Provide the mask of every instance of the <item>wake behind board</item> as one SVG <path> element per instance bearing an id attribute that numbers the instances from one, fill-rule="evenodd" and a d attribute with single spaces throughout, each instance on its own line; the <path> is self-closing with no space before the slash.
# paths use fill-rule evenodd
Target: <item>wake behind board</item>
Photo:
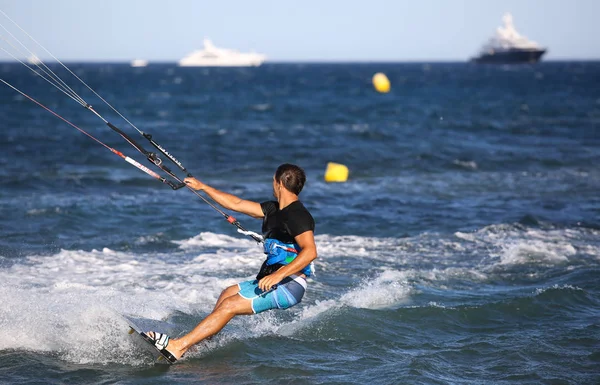
<path id="1" fill-rule="evenodd" d="M 123 317 L 128 321 L 129 328 L 128 334 L 133 338 L 135 344 L 151 354 L 154 359 L 154 362 L 158 364 L 164 364 L 168 365 L 172 364 L 169 360 L 153 343 L 151 339 L 143 334 L 143 330 L 129 317 Z"/>

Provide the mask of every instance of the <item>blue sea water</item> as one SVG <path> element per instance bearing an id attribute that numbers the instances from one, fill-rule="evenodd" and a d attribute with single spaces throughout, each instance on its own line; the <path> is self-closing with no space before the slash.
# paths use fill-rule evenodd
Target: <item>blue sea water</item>
<path id="1" fill-rule="evenodd" d="M 545 62 L 532 66 L 479 66 L 467 63 L 267 64 L 257 68 L 181 68 L 165 63 L 136 69 L 123 64 L 67 63 L 68 67 L 139 128 L 150 134 L 202 181 L 246 199 L 260 201 L 271 199 L 271 175 L 280 163 L 293 162 L 305 168 L 309 179 L 300 197 L 316 219 L 317 272 L 302 303 L 291 309 L 234 319 L 223 331 L 172 367 L 155 366 L 130 340 L 123 314 L 147 319 L 176 336 L 186 332 L 210 312 L 222 288 L 254 276 L 263 259 L 259 246 L 186 189 L 172 191 L 8 87 L 0 86 L 0 378 L 2 383 L 173 384 L 600 384 L 600 62 Z M 115 149 L 151 167 L 136 150 L 91 113 L 19 64 L 0 63 L 0 77 Z M 71 75 L 52 64 L 61 78 L 108 120 L 148 147 L 146 140 Z M 328 161 L 346 164 L 351 173 L 347 183 L 327 184 L 323 178 Z M 371 76 L 383 71 L 393 84 L 390 94 L 379 94 L 371 87 Z M 260 231 L 260 221 L 237 215 L 244 228 Z"/>

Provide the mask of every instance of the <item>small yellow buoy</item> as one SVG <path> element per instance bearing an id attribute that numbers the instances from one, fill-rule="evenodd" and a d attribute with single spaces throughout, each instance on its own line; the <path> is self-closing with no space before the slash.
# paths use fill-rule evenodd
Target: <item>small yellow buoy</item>
<path id="1" fill-rule="evenodd" d="M 372 79 L 373 85 L 376 90 L 381 93 L 386 93 L 390 91 L 390 86 L 391 88 L 390 82 L 386 75 L 382 73 L 376 73 L 373 77 Z"/>
<path id="2" fill-rule="evenodd" d="M 346 182 L 348 178 L 349 171 L 346 165 L 330 162 L 327 165 L 327 167 L 324 178 L 326 182 Z"/>

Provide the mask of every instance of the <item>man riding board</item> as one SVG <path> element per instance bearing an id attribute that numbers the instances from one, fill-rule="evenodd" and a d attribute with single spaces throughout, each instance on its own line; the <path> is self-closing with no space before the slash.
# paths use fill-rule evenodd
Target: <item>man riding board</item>
<path id="1" fill-rule="evenodd" d="M 235 316 L 256 314 L 271 309 L 286 309 L 299 303 L 304 295 L 307 286 L 306 279 L 312 272 L 312 262 L 318 257 L 314 236 L 315 223 L 313 217 L 299 200 L 298 196 L 304 186 L 306 179 L 305 173 L 300 167 L 290 164 L 282 164 L 277 169 L 273 178 L 273 194 L 276 200 L 259 203 L 239 198 L 233 195 L 216 189 L 194 178 L 185 178 L 185 183 L 193 189 L 203 191 L 222 207 L 263 220 L 262 227 L 264 250 L 267 257 L 255 279 L 238 283 L 225 289 L 217 301 L 212 312 L 191 331 L 181 338 L 173 339 L 165 334 L 154 332 L 142 333 L 173 363 L 194 345 L 216 334 Z"/>

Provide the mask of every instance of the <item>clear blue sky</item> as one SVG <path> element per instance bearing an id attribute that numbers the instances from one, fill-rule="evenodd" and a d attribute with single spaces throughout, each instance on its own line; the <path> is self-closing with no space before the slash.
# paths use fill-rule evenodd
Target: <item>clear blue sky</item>
<path id="1" fill-rule="evenodd" d="M 502 15 L 507 11 L 513 14 L 515 25 L 519 32 L 549 49 L 546 59 L 600 59 L 600 0 L 509 0 L 503 1 L 481 0 L 308 0 L 298 1 L 276 0 L 101 0 L 93 1 L 71 0 L 0 0 L 0 8 L 61 60 L 110 61 L 128 61 L 137 57 L 154 61 L 176 61 L 194 49 L 201 48 L 203 36 L 210 37 L 217 46 L 264 53 L 273 61 L 461 61 L 473 56 L 501 23 Z M 0 60 L 11 59 L 4 52 L 0 51 Z M 8 22 L 0 14 L 0 22 L 8 27 Z M 7 34 L 0 28 L 0 36 Z M 41 54 L 42 60 L 49 57 Z"/>

